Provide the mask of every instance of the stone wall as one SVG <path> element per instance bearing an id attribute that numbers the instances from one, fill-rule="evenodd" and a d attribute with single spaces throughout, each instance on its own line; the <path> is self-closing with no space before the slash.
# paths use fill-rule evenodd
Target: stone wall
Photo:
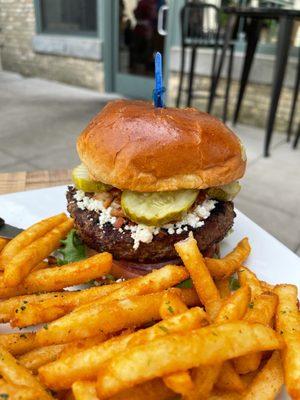
<path id="1" fill-rule="evenodd" d="M 260 127 L 265 127 L 269 108 L 271 91 L 270 85 L 250 83 L 247 87 L 244 97 L 240 113 L 239 122 Z M 293 94 L 291 89 L 284 87 L 281 94 L 280 103 L 277 112 L 275 129 L 282 132 L 286 132 L 291 108 L 291 103 Z M 173 106 L 176 104 L 178 85 L 178 73 L 171 73 L 168 90 L 169 92 L 169 104 Z M 201 95 L 207 97 L 210 81 L 207 77 L 202 77 L 198 75 L 194 81 L 194 90 L 201 90 Z M 237 99 L 238 81 L 233 81 L 231 87 L 228 111 L 229 121 L 232 117 Z M 223 105 L 223 97 L 215 98 L 213 113 L 219 117 L 222 117 Z M 207 98 L 201 98 L 193 100 L 193 106 L 206 111 L 207 103 Z M 222 79 L 218 88 L 218 94 L 223 95 L 226 81 Z M 294 130 L 300 121 L 300 115 L 296 111 L 294 122 Z M 186 106 L 186 93 L 182 94 L 181 106 Z"/>
<path id="2" fill-rule="evenodd" d="M 77 58 L 33 53 L 32 46 L 32 39 L 35 34 L 35 17 L 33 0 L 0 0 L 0 26 L 1 28 L 0 37 L 2 68 L 8 70 L 20 73 L 26 76 L 38 76 L 43 78 L 55 80 L 75 85 L 82 86 L 102 91 L 104 91 L 104 82 L 103 63 L 95 61 L 81 59 Z"/>

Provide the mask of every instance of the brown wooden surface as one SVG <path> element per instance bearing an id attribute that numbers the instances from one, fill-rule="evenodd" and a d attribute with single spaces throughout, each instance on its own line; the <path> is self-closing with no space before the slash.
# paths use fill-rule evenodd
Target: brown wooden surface
<path id="1" fill-rule="evenodd" d="M 15 172 L 16 173 L 0 173 L 0 194 L 11 193 L 21 191 L 30 190 L 55 186 L 67 184 L 71 182 L 71 175 L 70 170 L 55 170 L 53 171 Z"/>

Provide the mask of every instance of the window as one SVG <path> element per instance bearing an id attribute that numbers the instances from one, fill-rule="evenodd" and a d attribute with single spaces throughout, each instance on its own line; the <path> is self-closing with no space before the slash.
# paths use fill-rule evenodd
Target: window
<path id="1" fill-rule="evenodd" d="M 78 35 L 97 36 L 97 0 L 39 0 L 40 18 L 40 31 L 43 33 L 63 34 L 70 35 Z"/>

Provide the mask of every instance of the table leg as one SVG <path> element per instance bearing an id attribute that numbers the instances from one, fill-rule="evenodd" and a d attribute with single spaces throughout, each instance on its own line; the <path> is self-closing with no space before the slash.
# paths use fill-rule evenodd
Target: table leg
<path id="1" fill-rule="evenodd" d="M 185 61 L 186 49 L 184 45 L 182 43 L 181 52 L 181 62 L 180 75 L 178 91 L 176 103 L 176 107 L 179 108 L 180 104 L 182 91 L 183 87 L 183 81 L 185 65 Z"/>
<path id="2" fill-rule="evenodd" d="M 300 124 L 299 124 L 297 132 L 295 138 L 293 145 L 293 148 L 296 149 L 297 147 L 300 136 Z"/>
<path id="3" fill-rule="evenodd" d="M 211 88 L 208 105 L 207 109 L 209 113 L 211 112 L 213 105 L 213 103 L 217 89 L 223 66 L 226 55 L 227 49 L 228 49 L 234 33 L 234 29 L 236 25 L 238 20 L 238 16 L 237 15 L 229 14 L 228 19 L 226 27 L 226 32 L 222 49 L 219 61 L 219 66 L 218 64 L 216 74 L 213 78 L 213 81 L 211 87 Z"/>
<path id="4" fill-rule="evenodd" d="M 188 94 L 187 103 L 187 107 L 190 107 L 191 105 L 193 94 L 193 88 L 194 72 L 195 68 L 196 52 L 197 51 L 195 46 L 192 47 L 191 60 L 190 68 L 189 79 Z"/>
<path id="5" fill-rule="evenodd" d="M 279 22 L 278 39 L 274 72 L 273 80 L 273 84 L 271 98 L 271 102 L 270 106 L 269 111 L 265 141 L 264 152 L 265 157 L 269 157 L 269 147 L 270 147 L 273 130 L 276 114 L 278 104 L 287 63 L 293 24 L 293 18 L 286 16 L 281 16 Z"/>
<path id="6" fill-rule="evenodd" d="M 293 96 L 292 105 L 288 127 L 287 134 L 287 140 L 289 143 L 291 135 L 293 123 L 296 106 L 297 102 L 300 85 L 300 47 L 299 49 L 298 64 L 297 68 L 296 77 L 295 83 Z"/>
<path id="7" fill-rule="evenodd" d="M 231 86 L 232 76 L 233 59 L 234 53 L 234 47 L 232 44 L 230 47 L 230 56 L 228 65 L 228 69 L 226 86 L 224 102 L 223 109 L 223 121 L 225 124 L 227 120 L 228 108 L 229 94 Z"/>
<path id="8" fill-rule="evenodd" d="M 233 124 L 236 124 L 239 116 L 240 109 L 245 91 L 248 81 L 249 74 L 251 69 L 261 30 L 261 21 L 256 19 L 252 19 L 247 29 L 247 35 L 246 33 L 247 41 L 247 47 L 243 65 L 242 75 L 241 77 L 238 98 L 234 114 L 233 120 Z"/>

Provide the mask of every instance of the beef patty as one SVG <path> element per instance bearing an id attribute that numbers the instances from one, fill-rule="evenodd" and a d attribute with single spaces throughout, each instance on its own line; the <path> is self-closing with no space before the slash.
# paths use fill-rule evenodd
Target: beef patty
<path id="1" fill-rule="evenodd" d="M 235 215 L 233 204 L 232 202 L 218 202 L 203 226 L 198 228 L 192 228 L 188 225 L 188 231 L 185 231 L 180 234 L 170 234 L 163 228 L 159 234 L 154 236 L 152 242 L 148 243 L 141 243 L 137 249 L 133 249 L 133 241 L 130 231 L 126 230 L 121 233 L 108 222 L 101 228 L 98 224 L 99 215 L 96 211 L 83 210 L 79 209 L 74 196 L 76 189 L 70 186 L 67 193 L 68 207 L 69 214 L 74 218 L 76 231 L 84 243 L 91 248 L 99 252 L 106 251 L 112 253 L 113 257 L 117 260 L 121 259 L 143 263 L 157 263 L 174 259 L 178 257 L 174 247 L 175 243 L 186 238 L 191 230 L 197 242 L 200 250 L 204 251 L 213 245 L 221 241 L 225 236 L 232 226 Z"/>

